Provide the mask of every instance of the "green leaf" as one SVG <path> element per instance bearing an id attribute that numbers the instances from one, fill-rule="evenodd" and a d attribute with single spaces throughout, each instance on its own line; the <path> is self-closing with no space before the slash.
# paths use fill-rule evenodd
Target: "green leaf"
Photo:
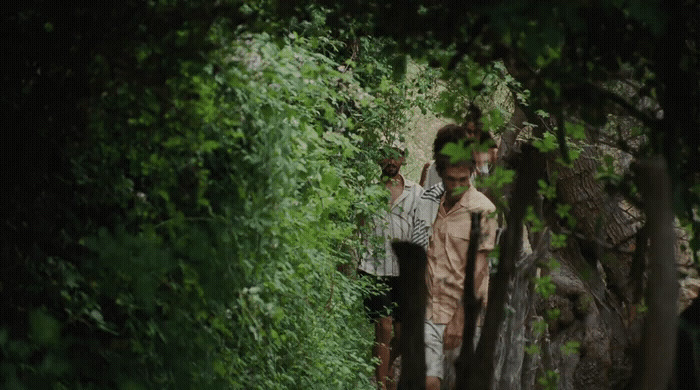
<path id="1" fill-rule="evenodd" d="M 555 135 L 549 132 L 545 132 L 542 139 L 535 139 L 533 142 L 533 146 L 535 146 L 540 152 L 545 153 L 555 150 L 558 148 L 557 140 Z"/>
<path id="2" fill-rule="evenodd" d="M 217 141 L 211 140 L 207 140 L 200 144 L 198 150 L 203 153 L 209 153 L 216 149 L 220 147 L 220 143 Z"/>
<path id="3" fill-rule="evenodd" d="M 581 140 L 586 140 L 586 135 L 584 126 L 580 123 L 574 123 L 567 121 L 565 121 L 564 127 L 567 135 L 574 139 Z"/>
<path id="4" fill-rule="evenodd" d="M 530 344 L 525 347 L 525 352 L 529 355 L 537 355 L 541 354 L 541 348 L 536 344 Z"/>
<path id="5" fill-rule="evenodd" d="M 46 346 L 51 345 L 56 345 L 60 342 L 61 323 L 57 320 L 44 309 L 36 309 L 29 314 L 29 335 L 31 339 L 40 345 Z"/>
<path id="6" fill-rule="evenodd" d="M 532 325 L 533 334 L 537 337 L 544 334 L 546 331 L 548 327 L 547 322 L 542 319 L 533 322 Z"/>
<path id="7" fill-rule="evenodd" d="M 321 183 L 324 188 L 331 189 L 335 189 L 340 185 L 341 179 L 336 173 L 330 170 L 327 170 L 322 174 Z"/>
<path id="8" fill-rule="evenodd" d="M 557 390 L 559 379 L 559 375 L 556 371 L 552 370 L 548 370 L 542 376 L 538 378 L 537 382 L 542 386 L 544 390 Z"/>
<path id="9" fill-rule="evenodd" d="M 568 356 L 572 355 L 579 354 L 580 342 L 574 340 L 570 340 L 560 347 L 561 352 L 565 355 Z"/>
<path id="10" fill-rule="evenodd" d="M 550 246 L 554 249 L 562 248 L 566 246 L 566 243 L 568 236 L 566 233 L 557 234 L 553 232 L 550 236 Z"/>
<path id="11" fill-rule="evenodd" d="M 538 218 L 536 214 L 532 205 L 529 205 L 527 209 L 526 214 L 524 220 L 532 225 L 530 229 L 533 233 L 541 231 L 544 229 L 544 222 Z"/>
<path id="12" fill-rule="evenodd" d="M 545 275 L 545 276 L 534 278 L 535 287 L 535 291 L 539 294 L 545 299 L 547 298 L 556 292 L 556 285 L 552 281 L 551 275 Z"/>
<path id="13" fill-rule="evenodd" d="M 554 184 L 550 184 L 546 181 L 544 179 L 540 179 L 539 178 L 538 183 L 539 188 L 538 193 L 547 199 L 555 199 L 556 197 L 556 187 Z"/>
<path id="14" fill-rule="evenodd" d="M 556 206 L 556 214 L 561 218 L 563 218 L 568 217 L 571 209 L 571 205 L 569 204 L 565 204 L 557 203 Z"/>
<path id="15" fill-rule="evenodd" d="M 560 317 L 561 313 L 561 311 L 560 309 L 555 307 L 555 308 L 550 309 L 546 310 L 546 315 L 547 319 L 552 320 L 556 320 Z"/>
<path id="16" fill-rule="evenodd" d="M 450 164 L 454 164 L 463 161 L 470 161 L 472 153 L 471 149 L 464 146 L 464 140 L 461 140 L 457 143 L 449 142 L 444 146 L 440 152 L 442 154 L 450 157 Z"/>

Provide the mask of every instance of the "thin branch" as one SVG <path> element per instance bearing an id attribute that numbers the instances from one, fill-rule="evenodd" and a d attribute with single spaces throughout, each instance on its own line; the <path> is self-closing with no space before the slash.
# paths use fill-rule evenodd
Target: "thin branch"
<path id="1" fill-rule="evenodd" d="M 481 213 L 471 213 L 471 228 L 468 248 L 466 253 L 467 257 L 463 295 L 463 302 L 464 318 L 462 344 L 460 354 L 455 363 L 457 372 L 456 377 L 456 389 L 462 389 L 467 388 L 466 385 L 470 380 L 471 372 L 468 365 L 473 362 L 475 357 L 473 343 L 477 318 L 482 305 L 482 300 L 476 297 L 474 286 L 474 274 L 476 266 L 476 257 L 480 235 L 480 229 Z"/>
<path id="2" fill-rule="evenodd" d="M 650 116 L 633 105 L 621 96 L 613 92 L 591 83 L 586 83 L 580 86 L 585 89 L 586 87 L 588 92 L 592 92 L 604 99 L 616 104 L 622 108 L 631 116 L 639 120 L 647 127 L 651 129 L 658 129 L 661 123 L 661 121 Z"/>

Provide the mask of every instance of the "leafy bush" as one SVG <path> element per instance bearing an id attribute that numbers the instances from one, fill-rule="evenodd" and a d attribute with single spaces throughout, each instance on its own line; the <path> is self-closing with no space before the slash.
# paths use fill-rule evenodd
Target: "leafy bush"
<path id="1" fill-rule="evenodd" d="M 348 39 L 336 40 L 326 26 L 322 9 L 305 9 L 285 25 L 272 5 L 226 2 L 207 8 L 195 1 L 126 2 L 122 8 L 76 7 L 68 13 L 79 30 L 51 36 L 64 28 L 36 3 L 15 12 L 12 21 L 23 26 L 44 25 L 46 40 L 72 49 L 68 58 L 46 59 L 45 77 L 69 77 L 62 87 L 73 88 L 64 105 L 77 114 L 62 121 L 64 131 L 55 135 L 50 125 L 36 129 L 38 137 L 55 137 L 60 166 L 44 176 L 65 191 L 61 202 L 38 209 L 48 216 L 27 231 L 58 233 L 49 237 L 37 233 L 28 244 L 12 243 L 12 261 L 3 264 L 3 275 L 20 270 L 13 281 L 3 276 L 3 311 L 13 319 L 0 326 L 3 388 L 104 389 L 210 389 L 369 388 L 372 331 L 363 314 L 361 299 L 367 288 L 348 273 L 339 272 L 361 249 L 357 223 L 383 207 L 383 190 L 372 184 L 378 141 L 402 125 L 398 113 L 410 103 L 398 98 L 407 88 L 391 79 L 393 70 L 380 48 L 389 43 L 363 38 L 356 43 L 369 54 L 341 64 L 348 56 Z M 57 188 L 48 187 L 39 195 L 15 202 L 27 210 Z M 6 219 L 13 226 L 36 222 L 21 216 Z M 43 96 L 51 91 L 24 89 L 26 96 Z M 57 113 L 40 113 L 40 121 Z M 73 76 L 80 86 L 69 86 Z"/>

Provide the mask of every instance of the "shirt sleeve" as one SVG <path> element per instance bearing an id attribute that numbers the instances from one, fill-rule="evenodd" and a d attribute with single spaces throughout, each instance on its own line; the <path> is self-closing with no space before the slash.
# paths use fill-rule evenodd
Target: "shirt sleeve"
<path id="1" fill-rule="evenodd" d="M 444 188 L 441 182 L 426 190 L 424 190 L 417 203 L 416 218 L 414 225 L 413 237 L 412 242 L 422 246 L 427 251 L 429 243 L 431 228 L 436 216 L 440 201 L 441 198 L 444 193 Z"/>
<path id="2" fill-rule="evenodd" d="M 428 227 L 422 215 L 423 210 L 421 197 L 423 193 L 423 188 L 418 187 L 414 204 L 414 209 L 412 213 L 412 223 L 411 242 L 421 246 L 427 250 L 428 240 L 429 240 L 428 233 Z"/>
<path id="3" fill-rule="evenodd" d="M 414 225 L 412 233 L 412 237 L 411 242 L 421 246 L 427 250 L 428 243 L 429 239 L 428 234 L 428 228 L 424 220 L 416 216 L 414 219 Z"/>

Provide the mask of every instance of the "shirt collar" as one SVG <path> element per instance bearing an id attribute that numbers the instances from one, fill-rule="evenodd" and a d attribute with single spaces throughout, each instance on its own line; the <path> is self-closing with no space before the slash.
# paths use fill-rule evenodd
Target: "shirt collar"
<path id="1" fill-rule="evenodd" d="M 467 207 L 472 200 L 474 196 L 477 191 L 473 185 L 469 185 L 467 189 L 463 193 L 459 201 L 460 208 Z M 445 201 L 446 197 L 446 192 L 443 188 L 443 193 L 439 201 L 439 210 L 443 210 L 444 213 L 449 214 L 452 209 L 448 210 L 444 210 L 444 206 L 443 205 Z"/>
<path id="2" fill-rule="evenodd" d="M 408 196 L 408 191 L 412 186 L 404 177 L 400 172 L 399 175 L 401 178 L 403 184 L 403 188 L 401 193 L 391 206 L 392 207 L 393 207 L 401 202 L 404 198 Z"/>
<path id="3" fill-rule="evenodd" d="M 469 204 L 476 193 L 477 191 L 474 186 L 470 184 L 469 186 L 462 195 L 462 196 L 459 201 L 461 206 L 465 207 Z"/>
<path id="4" fill-rule="evenodd" d="M 410 181 L 406 180 L 404 176 L 400 173 L 398 174 L 402 177 L 402 181 L 404 184 L 404 190 L 412 188 L 413 186 Z"/>

